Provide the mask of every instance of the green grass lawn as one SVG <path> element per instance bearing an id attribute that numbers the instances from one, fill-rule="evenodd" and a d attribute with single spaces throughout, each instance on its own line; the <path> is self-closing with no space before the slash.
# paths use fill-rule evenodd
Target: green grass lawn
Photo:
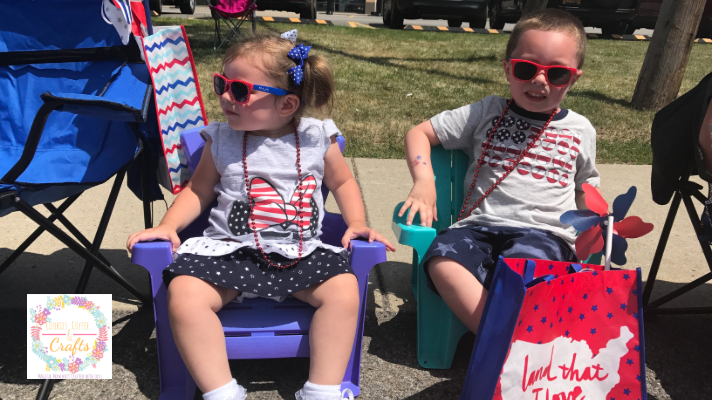
<path id="1" fill-rule="evenodd" d="M 298 28 L 300 42 L 313 46 L 312 52 L 326 56 L 335 70 L 337 97 L 333 118 L 348 140 L 345 155 L 355 157 L 404 158 L 402 138 L 410 128 L 444 110 L 457 108 L 492 94 L 510 96 L 501 63 L 508 35 L 483 35 L 354 28 L 347 27 L 266 23 L 258 26 L 259 30 L 270 30 L 278 33 Z M 583 75 L 561 105 L 587 117 L 597 130 L 598 150 L 597 161 L 603 163 L 650 164 L 649 134 L 654 112 L 634 110 L 630 102 L 649 42 L 631 42 L 600 40 L 589 40 Z M 211 74 L 219 71 L 223 50 L 213 51 L 213 20 L 195 20 L 154 18 L 156 25 L 185 25 L 193 52 L 209 120 L 224 120 L 211 87 Z M 694 87 L 712 68 L 712 45 L 694 44 L 680 94 Z"/>

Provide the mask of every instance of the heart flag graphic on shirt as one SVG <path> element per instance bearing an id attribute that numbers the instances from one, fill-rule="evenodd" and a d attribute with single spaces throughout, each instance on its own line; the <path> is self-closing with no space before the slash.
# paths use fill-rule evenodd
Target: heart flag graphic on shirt
<path id="1" fill-rule="evenodd" d="M 312 215 L 312 208 L 310 204 L 313 193 L 317 186 L 315 176 L 309 175 L 303 179 L 293 193 L 288 204 L 269 181 L 263 178 L 253 178 L 250 182 L 250 200 L 253 206 L 251 221 L 254 221 L 254 229 L 258 231 L 280 224 L 285 230 L 290 224 L 301 225 L 303 229 L 309 229 Z M 301 214 L 301 221 L 296 221 L 298 212 Z"/>

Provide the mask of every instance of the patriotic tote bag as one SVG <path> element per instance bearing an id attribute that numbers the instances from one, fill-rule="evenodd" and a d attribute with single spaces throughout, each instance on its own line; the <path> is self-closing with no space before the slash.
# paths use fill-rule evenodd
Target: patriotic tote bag
<path id="1" fill-rule="evenodd" d="M 541 260 L 500 259 L 490 288 L 460 400 L 576 400 L 647 399 L 645 367 L 640 270 L 603 270 L 603 266 Z"/>
<path id="2" fill-rule="evenodd" d="M 199 87 L 192 54 L 184 27 L 180 26 L 161 30 L 154 34 L 143 39 L 143 49 L 152 79 L 159 126 L 162 140 L 164 157 L 159 161 L 159 182 L 168 190 L 175 194 L 179 193 L 191 177 L 180 141 L 180 135 L 183 130 L 204 126 L 207 122 Z"/>

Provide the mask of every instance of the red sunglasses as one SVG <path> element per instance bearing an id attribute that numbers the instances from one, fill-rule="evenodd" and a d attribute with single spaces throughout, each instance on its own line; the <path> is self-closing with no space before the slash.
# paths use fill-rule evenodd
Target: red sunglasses
<path id="1" fill-rule="evenodd" d="M 519 81 L 528 82 L 532 80 L 538 75 L 540 71 L 543 71 L 547 82 L 552 86 L 557 87 L 564 87 L 570 83 L 574 75 L 578 72 L 577 68 L 568 67 L 559 65 L 545 66 L 527 60 L 517 59 L 510 59 L 512 71 L 512 76 Z"/>
<path id="2" fill-rule="evenodd" d="M 244 105 L 248 103 L 250 98 L 250 93 L 254 90 L 268 93 L 280 96 L 290 94 L 291 92 L 278 88 L 260 85 L 252 84 L 248 82 L 240 80 L 231 80 L 219 74 L 215 73 L 213 75 L 214 92 L 219 96 L 221 96 L 227 91 L 234 102 Z"/>

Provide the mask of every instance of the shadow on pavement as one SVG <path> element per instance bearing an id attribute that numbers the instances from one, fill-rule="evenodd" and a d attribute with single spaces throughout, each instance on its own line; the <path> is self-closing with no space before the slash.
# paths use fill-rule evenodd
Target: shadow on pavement
<path id="1" fill-rule="evenodd" d="M 712 390 L 712 315 L 646 315 L 644 323 L 646 345 L 646 363 L 648 370 L 648 392 L 652 400 L 707 398 Z M 415 309 L 408 312 L 400 312 L 391 319 L 379 325 L 370 322 L 366 327 L 366 334 L 372 338 L 368 352 L 390 363 L 423 370 L 418 364 L 416 354 L 417 342 Z M 459 342 L 451 370 L 427 370 L 432 376 L 446 379 L 406 399 L 457 399 L 463 386 L 475 336 L 467 333 Z M 695 289 L 674 302 L 670 306 L 712 306 L 712 284 L 706 284 Z M 675 290 L 684 284 L 658 280 L 655 285 L 653 299 Z M 403 293 L 393 293 L 399 298 L 413 299 L 409 286 L 403 285 L 399 287 Z"/>
<path id="2" fill-rule="evenodd" d="M 712 315 L 645 315 L 646 350 L 649 394 L 656 400 L 670 399 L 707 398 L 712 391 Z M 0 351 L 2 383 L 39 386 L 38 381 L 26 379 L 26 356 L 25 293 L 40 293 L 69 292 L 78 278 L 83 263 L 67 263 L 73 256 L 69 250 L 60 250 L 48 256 L 29 253 L 24 255 L 0 277 L 0 301 L 3 307 L 0 317 L 0 336 L 4 339 Z M 114 363 L 126 370 L 121 379 L 135 379 L 140 393 L 149 398 L 157 398 L 159 388 L 156 343 L 152 335 L 154 328 L 152 308 L 141 308 L 137 312 L 128 307 L 113 311 L 112 320 L 116 333 L 113 337 Z M 397 313 L 379 325 L 374 308 L 374 290 L 377 286 L 374 273 L 369 291 L 369 307 L 365 324 L 365 336 L 370 337 L 368 353 L 388 363 L 423 371 L 416 359 L 416 314 L 409 284 L 390 289 L 404 292 L 393 294 L 407 300 Z M 302 358 L 271 360 L 237 360 L 229 362 L 235 378 L 259 399 L 268 394 L 258 392 L 275 390 L 284 398 L 292 398 L 308 377 L 309 359 Z M 457 398 L 463 385 L 475 335 L 468 334 L 460 341 L 451 370 L 426 370 L 430 375 L 444 380 L 406 398 L 411 399 L 444 399 Z M 125 251 L 109 250 L 104 254 L 135 283 L 148 286 L 145 273 L 141 268 L 128 264 Z M 705 284 L 689 293 L 672 305 L 712 306 L 712 284 Z M 115 293 L 115 300 L 123 290 L 114 283 L 94 272 L 88 288 L 89 293 Z M 682 284 L 657 280 L 654 298 L 679 288 Z M 10 249 L 0 249 L 0 261 L 9 255 Z M 363 380 L 364 387 L 379 383 Z"/>
<path id="3" fill-rule="evenodd" d="M 668 399 L 683 399 L 708 398 L 712 390 L 712 315 L 645 315 L 645 336 L 646 362 L 648 369 L 653 371 L 658 382 L 651 382 L 650 370 L 648 372 L 648 391 L 652 398 L 659 400 Z M 682 296 L 678 302 L 671 305 L 696 306 L 712 306 L 712 302 L 706 301 L 712 298 L 712 284 L 705 284 Z M 655 281 L 655 293 L 668 293 L 682 286 L 682 284 L 663 281 Z M 660 385 L 669 397 L 659 390 Z M 653 298 L 660 296 L 655 294 Z"/>

